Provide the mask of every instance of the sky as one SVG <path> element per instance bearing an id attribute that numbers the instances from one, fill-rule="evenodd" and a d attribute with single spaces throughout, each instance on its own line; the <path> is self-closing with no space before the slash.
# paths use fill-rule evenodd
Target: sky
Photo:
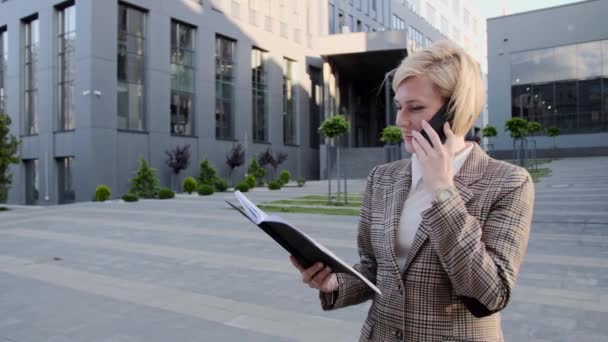
<path id="1" fill-rule="evenodd" d="M 488 18 L 496 17 L 502 15 L 503 1 L 506 5 L 506 14 L 513 14 L 533 10 L 557 6 L 565 4 L 580 2 L 581 1 L 565 0 L 473 0 L 473 2 L 477 7 L 483 17 Z"/>

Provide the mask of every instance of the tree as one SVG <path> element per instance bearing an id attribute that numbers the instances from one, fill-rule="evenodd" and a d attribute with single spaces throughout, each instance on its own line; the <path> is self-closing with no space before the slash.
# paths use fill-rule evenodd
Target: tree
<path id="1" fill-rule="evenodd" d="M 392 125 L 384 128 L 381 134 L 381 142 L 388 144 L 399 144 L 402 140 L 402 134 L 401 130 L 398 126 L 394 125 Z"/>
<path id="2" fill-rule="evenodd" d="M 519 117 L 515 117 L 510 119 L 505 122 L 505 131 L 509 132 L 511 137 L 513 140 L 513 160 L 518 160 L 519 165 L 524 166 L 525 164 L 524 138 L 528 135 L 529 123 L 527 120 Z M 520 145 L 519 149 L 516 149 L 516 143 L 519 139 Z"/>
<path id="3" fill-rule="evenodd" d="M 547 129 L 547 134 L 551 137 L 553 138 L 554 146 L 554 150 L 556 150 L 556 137 L 560 135 L 561 132 L 559 128 L 554 126 Z"/>
<path id="4" fill-rule="evenodd" d="M 230 177 L 232 182 L 232 174 L 235 168 L 239 167 L 244 164 L 245 160 L 245 152 L 242 145 L 240 143 L 233 146 L 230 151 L 226 156 L 226 163 L 230 169 Z"/>
<path id="5" fill-rule="evenodd" d="M 19 143 L 16 137 L 10 134 L 10 130 L 11 120 L 9 116 L 0 113 L 0 204 L 6 201 L 12 180 L 12 176 L 9 172 L 9 168 L 11 164 L 18 164 L 19 160 L 17 157 L 17 152 Z"/>
<path id="6" fill-rule="evenodd" d="M 187 169 L 190 164 L 190 159 L 191 155 L 190 150 L 190 143 L 182 147 L 179 145 L 175 147 L 172 151 L 166 150 L 165 152 L 168 158 L 166 161 L 167 166 L 171 168 L 173 172 L 174 183 L 179 173 L 183 170 Z M 175 183 L 174 186 L 175 189 Z"/>
<path id="7" fill-rule="evenodd" d="M 491 125 L 487 125 L 482 131 L 483 138 L 484 137 L 489 138 L 496 137 L 497 135 L 497 128 Z"/>
<path id="8" fill-rule="evenodd" d="M 324 137 L 330 139 L 338 138 L 349 131 L 349 124 L 344 115 L 336 115 L 329 118 L 324 121 L 319 128 L 319 133 Z M 340 146 L 339 142 L 336 143 L 337 153 L 337 169 L 338 191 L 338 202 L 340 202 Z M 331 178 L 328 173 L 328 202 L 331 202 Z M 346 199 L 347 194 L 345 194 L 345 199 L 346 203 L 348 202 L 347 197 Z M 330 169 L 328 162 L 328 170 Z"/>
<path id="9" fill-rule="evenodd" d="M 380 141 L 386 144 L 385 149 L 387 153 L 387 161 L 392 161 L 397 160 L 401 158 L 401 149 L 399 145 L 402 140 L 402 133 L 400 128 L 396 125 L 392 125 L 384 128 L 381 133 L 381 137 Z"/>
<path id="10" fill-rule="evenodd" d="M 258 156 L 258 160 L 259 164 L 263 167 L 271 166 L 273 170 L 272 175 L 272 180 L 274 180 L 278 166 L 288 159 L 287 153 L 279 152 L 275 155 L 270 147 L 269 147 Z"/>
<path id="11" fill-rule="evenodd" d="M 131 185 L 129 191 L 129 193 L 135 194 L 142 198 L 154 198 L 158 192 L 159 181 L 156 175 L 157 170 L 150 167 L 148 163 L 145 159 L 141 158 L 140 166 L 135 175 L 131 180 Z"/>
<path id="12" fill-rule="evenodd" d="M 543 126 L 539 123 L 534 121 L 530 121 L 528 124 L 527 129 L 528 134 L 534 134 L 542 131 L 543 130 Z"/>

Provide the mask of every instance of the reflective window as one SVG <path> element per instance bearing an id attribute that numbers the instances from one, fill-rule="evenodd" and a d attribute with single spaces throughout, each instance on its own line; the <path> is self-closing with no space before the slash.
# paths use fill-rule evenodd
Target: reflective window
<path id="1" fill-rule="evenodd" d="M 576 74 L 577 78 L 582 79 L 592 77 L 600 76 L 602 73 L 601 42 L 599 40 L 595 42 L 585 43 L 576 45 Z"/>
<path id="2" fill-rule="evenodd" d="M 38 134 L 38 74 L 39 34 L 39 22 L 37 17 L 24 23 L 24 59 L 24 121 L 25 135 L 33 135 Z"/>
<path id="3" fill-rule="evenodd" d="M 296 62 L 284 57 L 283 64 L 283 122 L 284 144 L 289 145 L 295 145 L 297 142 L 296 131 L 297 133 L 297 126 L 295 112 L 296 98 L 294 82 L 295 68 Z"/>
<path id="4" fill-rule="evenodd" d="M 59 10 L 58 15 L 58 44 L 58 73 L 58 87 L 57 91 L 58 115 L 58 130 L 70 130 L 75 128 L 74 120 L 75 116 L 74 97 L 75 61 L 76 21 L 75 5 L 70 6 Z"/>
<path id="5" fill-rule="evenodd" d="M 145 43 L 145 14 L 143 11 L 120 4 L 118 10 L 118 29 L 117 78 L 118 82 L 117 97 L 117 102 L 118 128 L 120 129 L 145 131 L 144 97 Z"/>
<path id="6" fill-rule="evenodd" d="M 253 48 L 252 51 L 251 61 L 252 81 L 252 101 L 253 127 L 253 141 L 264 142 L 268 142 L 267 103 L 267 53 L 261 49 Z"/>
<path id="7" fill-rule="evenodd" d="M 196 78 L 195 65 L 195 28 L 189 25 L 175 21 L 171 21 L 171 84 L 170 123 L 170 130 L 172 134 L 183 135 L 193 135 L 193 123 L 195 114 L 194 110 L 195 94 L 195 82 Z"/>
<path id="8" fill-rule="evenodd" d="M 73 164 L 74 158 L 70 157 L 64 158 L 57 158 L 58 172 L 58 179 L 59 201 L 60 204 L 71 203 L 75 201 L 75 192 L 73 186 L 73 179 L 72 174 Z"/>
<path id="9" fill-rule="evenodd" d="M 6 89 L 5 84 L 6 80 L 5 77 L 5 73 L 7 69 L 8 55 L 8 35 L 6 29 L 0 29 L 0 113 L 6 113 Z"/>
<path id="10" fill-rule="evenodd" d="M 235 55 L 236 41 L 220 36 L 216 36 L 215 57 L 216 97 L 215 111 L 216 129 L 216 138 L 221 139 L 234 139 L 234 89 L 235 85 L 234 80 Z"/>

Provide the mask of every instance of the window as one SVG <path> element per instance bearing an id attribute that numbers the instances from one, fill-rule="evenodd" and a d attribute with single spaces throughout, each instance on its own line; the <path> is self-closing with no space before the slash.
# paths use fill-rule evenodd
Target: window
<path id="1" fill-rule="evenodd" d="M 356 30 L 358 32 L 362 32 L 363 30 L 363 28 L 361 20 L 357 19 Z"/>
<path id="2" fill-rule="evenodd" d="M 6 29 L 0 28 L 0 113 L 7 113 L 6 102 L 6 89 L 5 84 L 6 80 L 5 75 L 7 69 L 8 53 L 8 38 Z"/>
<path id="3" fill-rule="evenodd" d="M 27 160 L 24 160 L 25 170 L 25 180 L 26 200 L 26 204 L 30 205 L 34 205 L 38 203 L 39 199 L 40 180 L 39 177 L 39 164 L 37 159 L 31 159 Z"/>
<path id="4" fill-rule="evenodd" d="M 297 129 L 295 113 L 296 97 L 294 83 L 295 66 L 296 62 L 284 57 L 283 62 L 283 122 L 284 144 L 289 145 L 294 145 L 297 143 L 296 136 Z"/>
<path id="5" fill-rule="evenodd" d="M 608 40 L 553 47 L 515 53 L 511 54 L 512 103 L 512 117 L 518 116 L 539 122 L 546 128 L 554 126 L 558 127 L 563 134 L 573 134 L 603 132 L 608 132 L 608 78 L 602 75 L 602 70 L 606 70 L 606 61 L 602 59 L 602 47 Z"/>
<path id="6" fill-rule="evenodd" d="M 234 72 L 235 62 L 235 57 L 236 41 L 219 35 L 216 36 L 215 53 L 215 72 L 216 98 L 215 107 L 216 139 L 234 139 L 234 108 L 235 70 Z"/>
<path id="7" fill-rule="evenodd" d="M 463 21 L 464 25 L 468 30 L 470 23 L 470 14 L 468 10 L 466 9 L 464 9 L 463 14 Z"/>
<path id="8" fill-rule="evenodd" d="M 268 142 L 267 98 L 267 52 L 253 47 L 251 59 L 252 83 L 252 103 L 253 125 L 253 142 Z"/>
<path id="9" fill-rule="evenodd" d="M 141 131 L 145 130 L 145 116 L 144 111 L 145 95 L 144 83 L 145 51 L 145 41 L 146 37 L 145 26 L 145 12 L 122 4 L 118 5 L 118 29 L 117 78 L 118 82 L 117 97 L 118 129 Z"/>
<path id="10" fill-rule="evenodd" d="M 171 134 L 180 135 L 194 135 L 193 122 L 195 115 L 195 86 L 196 74 L 195 63 L 196 59 L 195 48 L 195 28 L 187 24 L 176 21 L 171 21 L 171 81 L 170 128 Z"/>
<path id="11" fill-rule="evenodd" d="M 448 20 L 444 17 L 442 15 L 441 20 L 441 31 L 444 35 L 449 36 L 449 24 Z"/>
<path id="12" fill-rule="evenodd" d="M 377 9 L 377 1 L 375 0 L 368 0 L 371 1 L 371 7 L 372 11 L 376 11 Z"/>
<path id="13" fill-rule="evenodd" d="M 39 23 L 37 16 L 24 23 L 24 45 L 25 49 L 24 54 L 25 58 L 24 63 L 24 92 L 24 121 L 25 135 L 33 135 L 38 134 L 38 66 L 39 32 Z"/>
<path id="14" fill-rule="evenodd" d="M 427 19 L 432 26 L 436 26 L 436 11 L 434 7 L 429 3 L 427 3 Z"/>
<path id="15" fill-rule="evenodd" d="M 59 130 L 71 130 L 75 128 L 74 120 L 75 116 L 74 99 L 75 59 L 76 21 L 75 10 L 75 5 L 60 9 L 58 13 L 58 40 L 59 44 L 58 49 L 58 86 L 57 90 L 58 116 L 58 126 Z"/>
<path id="16" fill-rule="evenodd" d="M 344 12 L 341 10 L 339 10 L 338 17 L 338 26 L 339 24 L 338 31 L 339 33 L 343 33 L 344 31 L 345 21 Z"/>
<path id="17" fill-rule="evenodd" d="M 393 14 L 392 20 L 393 18 L 392 27 L 395 30 L 406 30 L 406 25 L 405 21 L 395 14 Z"/>
<path id="18" fill-rule="evenodd" d="M 422 33 L 411 26 L 409 26 L 408 38 L 408 44 L 407 42 L 409 53 L 417 51 L 423 48 L 425 44 L 425 39 Z"/>
<path id="19" fill-rule="evenodd" d="M 329 6 L 329 34 L 334 34 L 336 33 L 335 22 L 335 7 L 334 5 L 330 3 Z"/>
<path id="20" fill-rule="evenodd" d="M 75 192 L 73 188 L 73 180 L 72 173 L 73 163 L 74 157 L 67 157 L 65 158 L 57 158 L 58 174 L 58 193 L 59 197 L 58 200 L 60 204 L 71 203 L 75 201 Z"/>

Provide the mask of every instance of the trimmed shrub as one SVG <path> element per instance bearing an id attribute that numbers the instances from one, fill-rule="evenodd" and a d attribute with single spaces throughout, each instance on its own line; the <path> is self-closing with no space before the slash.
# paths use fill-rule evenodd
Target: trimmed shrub
<path id="1" fill-rule="evenodd" d="M 254 158 L 251 162 L 247 172 L 249 175 L 253 175 L 255 177 L 258 186 L 263 186 L 264 184 L 264 178 L 266 174 L 266 170 L 259 164 L 258 160 Z"/>
<path id="2" fill-rule="evenodd" d="M 274 180 L 270 182 L 269 181 L 268 188 L 271 190 L 280 190 L 282 188 L 282 184 L 278 181 Z"/>
<path id="3" fill-rule="evenodd" d="M 202 196 L 212 195 L 214 193 L 214 189 L 211 185 L 207 184 L 199 184 L 198 190 L 198 194 Z"/>
<path id="4" fill-rule="evenodd" d="M 197 182 L 195 178 L 191 177 L 186 177 L 183 182 L 183 190 L 189 194 L 190 194 L 196 190 L 197 186 Z"/>
<path id="5" fill-rule="evenodd" d="M 283 170 L 280 174 L 278 181 L 283 185 L 284 185 L 290 182 L 291 176 L 290 172 L 286 170 Z"/>
<path id="6" fill-rule="evenodd" d="M 243 182 L 247 184 L 250 189 L 254 188 L 256 185 L 256 178 L 252 175 L 248 175 L 244 180 Z"/>
<path id="7" fill-rule="evenodd" d="M 96 189 L 95 196 L 95 200 L 99 202 L 103 202 L 107 200 L 111 197 L 111 192 L 110 188 L 104 185 L 99 185 Z"/>
<path id="8" fill-rule="evenodd" d="M 213 185 L 217 177 L 216 174 L 217 174 L 216 169 L 212 167 L 207 159 L 206 159 L 201 162 L 200 166 L 199 183 L 204 184 Z"/>
<path id="9" fill-rule="evenodd" d="M 302 178 L 298 178 L 297 181 L 298 188 L 299 187 L 303 187 L 306 181 L 306 180 Z"/>
<path id="10" fill-rule="evenodd" d="M 131 184 L 129 192 L 137 195 L 142 198 L 155 198 L 158 192 L 159 179 L 156 176 L 156 169 L 150 167 L 147 161 L 143 157 L 140 161 L 140 166 L 135 175 L 131 180 Z"/>
<path id="11" fill-rule="evenodd" d="M 137 202 L 139 199 L 139 197 L 135 194 L 128 193 L 122 196 L 122 200 L 126 202 Z"/>
<path id="12" fill-rule="evenodd" d="M 249 190 L 249 186 L 245 182 L 241 182 L 235 186 L 235 190 L 239 190 L 241 192 L 248 192 Z"/>
<path id="13" fill-rule="evenodd" d="M 225 192 L 228 188 L 228 183 L 226 180 L 219 178 L 217 179 L 216 179 L 214 184 L 215 188 L 218 192 Z"/>
<path id="14" fill-rule="evenodd" d="M 161 188 L 159 191 L 159 199 L 170 199 L 175 197 L 175 193 L 170 189 L 166 188 Z"/>

